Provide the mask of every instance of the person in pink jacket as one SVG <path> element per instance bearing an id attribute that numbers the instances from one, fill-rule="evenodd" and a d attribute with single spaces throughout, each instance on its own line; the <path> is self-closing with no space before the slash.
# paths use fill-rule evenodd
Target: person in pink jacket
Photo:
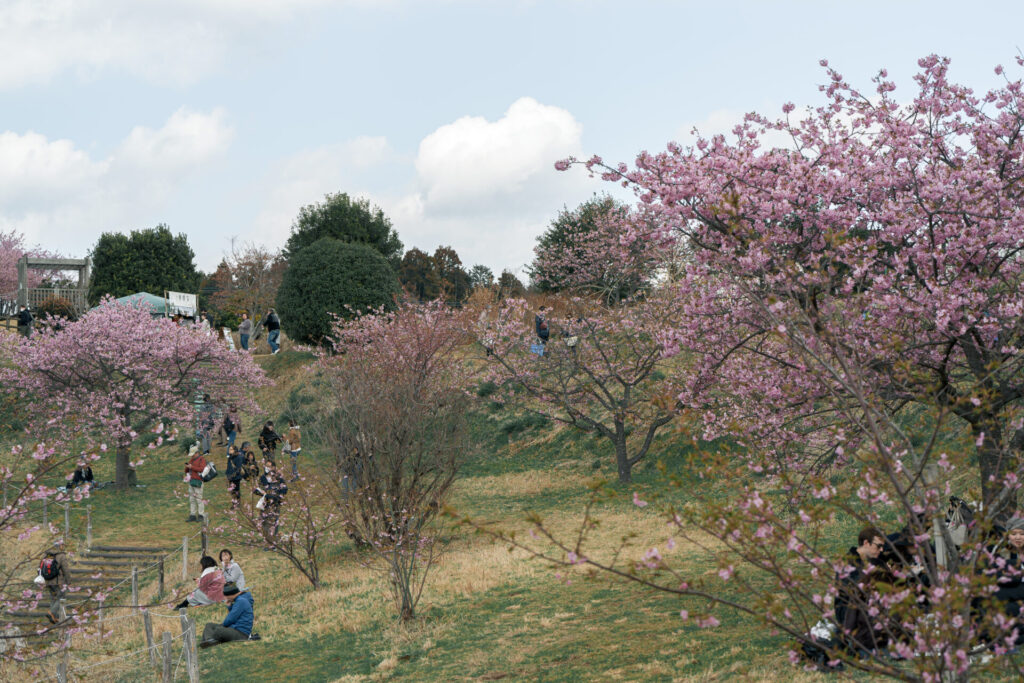
<path id="1" fill-rule="evenodd" d="M 222 571 L 218 567 L 215 559 L 204 555 L 200 560 L 201 573 L 197 580 L 197 588 L 193 591 L 180 603 L 175 608 L 179 609 L 194 606 L 209 605 L 226 600 L 223 593 L 225 581 Z"/>

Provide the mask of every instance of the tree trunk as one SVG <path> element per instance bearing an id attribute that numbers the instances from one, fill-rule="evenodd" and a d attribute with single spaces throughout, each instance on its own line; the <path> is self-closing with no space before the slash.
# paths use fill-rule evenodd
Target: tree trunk
<path id="1" fill-rule="evenodd" d="M 135 487 L 137 481 L 135 469 L 129 466 L 130 461 L 131 447 L 130 446 L 118 446 L 116 453 L 116 465 L 115 488 L 119 490 L 127 490 Z"/>
<path id="2" fill-rule="evenodd" d="M 986 510 L 997 520 L 1004 520 L 1012 516 L 1017 508 L 1017 498 L 1015 492 L 996 510 L 991 508 L 1004 487 L 1004 479 L 1007 473 L 1014 469 L 1014 457 L 1004 449 L 1001 425 L 995 416 L 972 423 L 972 434 L 976 440 L 984 438 L 977 449 L 981 479 L 982 500 Z"/>
<path id="3" fill-rule="evenodd" d="M 631 466 L 628 455 L 627 449 L 625 429 L 623 423 L 616 421 L 616 430 L 614 442 L 616 453 L 618 479 L 620 483 L 631 483 Z"/>

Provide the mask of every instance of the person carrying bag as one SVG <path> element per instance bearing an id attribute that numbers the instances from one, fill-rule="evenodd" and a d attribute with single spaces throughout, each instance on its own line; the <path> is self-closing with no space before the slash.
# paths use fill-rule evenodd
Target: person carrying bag
<path id="1" fill-rule="evenodd" d="M 194 444 L 189 448 L 189 459 L 186 464 L 184 481 L 187 482 L 190 513 L 187 522 L 205 521 L 205 506 L 203 498 L 203 473 L 207 466 L 207 461 L 200 451 L 198 446 Z"/>

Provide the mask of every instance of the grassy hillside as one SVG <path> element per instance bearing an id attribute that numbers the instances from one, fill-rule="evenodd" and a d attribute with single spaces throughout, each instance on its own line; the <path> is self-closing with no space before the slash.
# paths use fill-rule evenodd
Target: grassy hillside
<path id="1" fill-rule="evenodd" d="M 414 625 L 397 625 L 383 577 L 362 566 L 354 548 L 347 541 L 331 553 L 322 590 L 316 591 L 282 559 L 265 552 L 234 549 L 254 593 L 260 642 L 228 644 L 200 652 L 203 681 L 547 680 L 809 680 L 815 677 L 787 664 L 787 638 L 759 631 L 737 616 L 725 613 L 720 629 L 700 630 L 679 619 L 680 608 L 700 611 L 703 607 L 601 577 L 561 576 L 539 563 L 464 530 L 449 528 L 447 551 L 429 579 Z M 470 454 L 451 503 L 461 512 L 513 528 L 526 528 L 522 518 L 528 509 L 541 513 L 555 528 L 574 529 L 589 482 L 594 476 L 614 476 L 613 457 L 603 444 L 591 438 L 484 406 L 471 418 L 478 450 Z M 138 477 L 146 487 L 124 494 L 102 489 L 92 497 L 95 542 L 175 546 L 199 528 L 184 521 L 189 511 L 181 478 L 183 456 L 180 446 L 166 446 L 148 458 Z M 635 507 L 629 500 L 633 490 L 682 498 L 684 494 L 664 488 L 653 466 L 641 465 L 634 484 L 598 510 L 603 521 L 594 538 L 594 549 L 612 549 L 627 530 L 640 534 L 629 553 L 638 559 L 650 545 L 659 545 L 692 574 L 710 574 L 716 569 L 698 548 L 681 544 L 672 552 L 665 550 L 666 525 L 655 511 Z M 263 414 L 246 416 L 243 440 L 253 440 L 262 419 L 310 415 L 308 355 L 290 351 L 262 361 L 278 383 L 259 396 Z M 138 620 L 128 617 L 106 641 L 83 640 L 72 661 L 72 670 L 145 646 Z M 87 671 L 87 680 L 137 681 L 150 679 L 149 663 L 140 655 Z M 655 452 L 670 467 L 678 469 L 688 452 L 664 435 Z M 223 477 L 206 486 L 215 526 L 228 498 Z M 179 596 L 191 587 L 191 581 L 181 582 L 180 557 L 169 564 L 169 589 Z M 156 608 L 155 631 L 181 632 L 169 608 Z M 223 619 L 223 606 L 190 609 L 199 626 Z M 154 573 L 144 575 L 143 600 L 155 595 Z M 100 479 L 112 478 L 112 462 L 102 462 L 95 470 Z M 214 552 L 225 544 L 214 535 L 209 544 Z M 178 667 L 176 680 L 184 680 L 184 666 Z M 195 555 L 188 576 L 196 576 Z M 303 458 L 317 457 L 308 447 Z"/>

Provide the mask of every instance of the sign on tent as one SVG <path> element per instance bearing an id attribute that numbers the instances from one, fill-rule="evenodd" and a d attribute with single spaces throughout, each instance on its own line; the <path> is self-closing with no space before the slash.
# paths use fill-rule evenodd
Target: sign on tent
<path id="1" fill-rule="evenodd" d="M 196 294 L 192 294 L 170 291 L 165 291 L 165 297 L 167 304 L 167 316 L 179 315 L 192 318 L 196 317 L 198 309 L 198 302 Z"/>

